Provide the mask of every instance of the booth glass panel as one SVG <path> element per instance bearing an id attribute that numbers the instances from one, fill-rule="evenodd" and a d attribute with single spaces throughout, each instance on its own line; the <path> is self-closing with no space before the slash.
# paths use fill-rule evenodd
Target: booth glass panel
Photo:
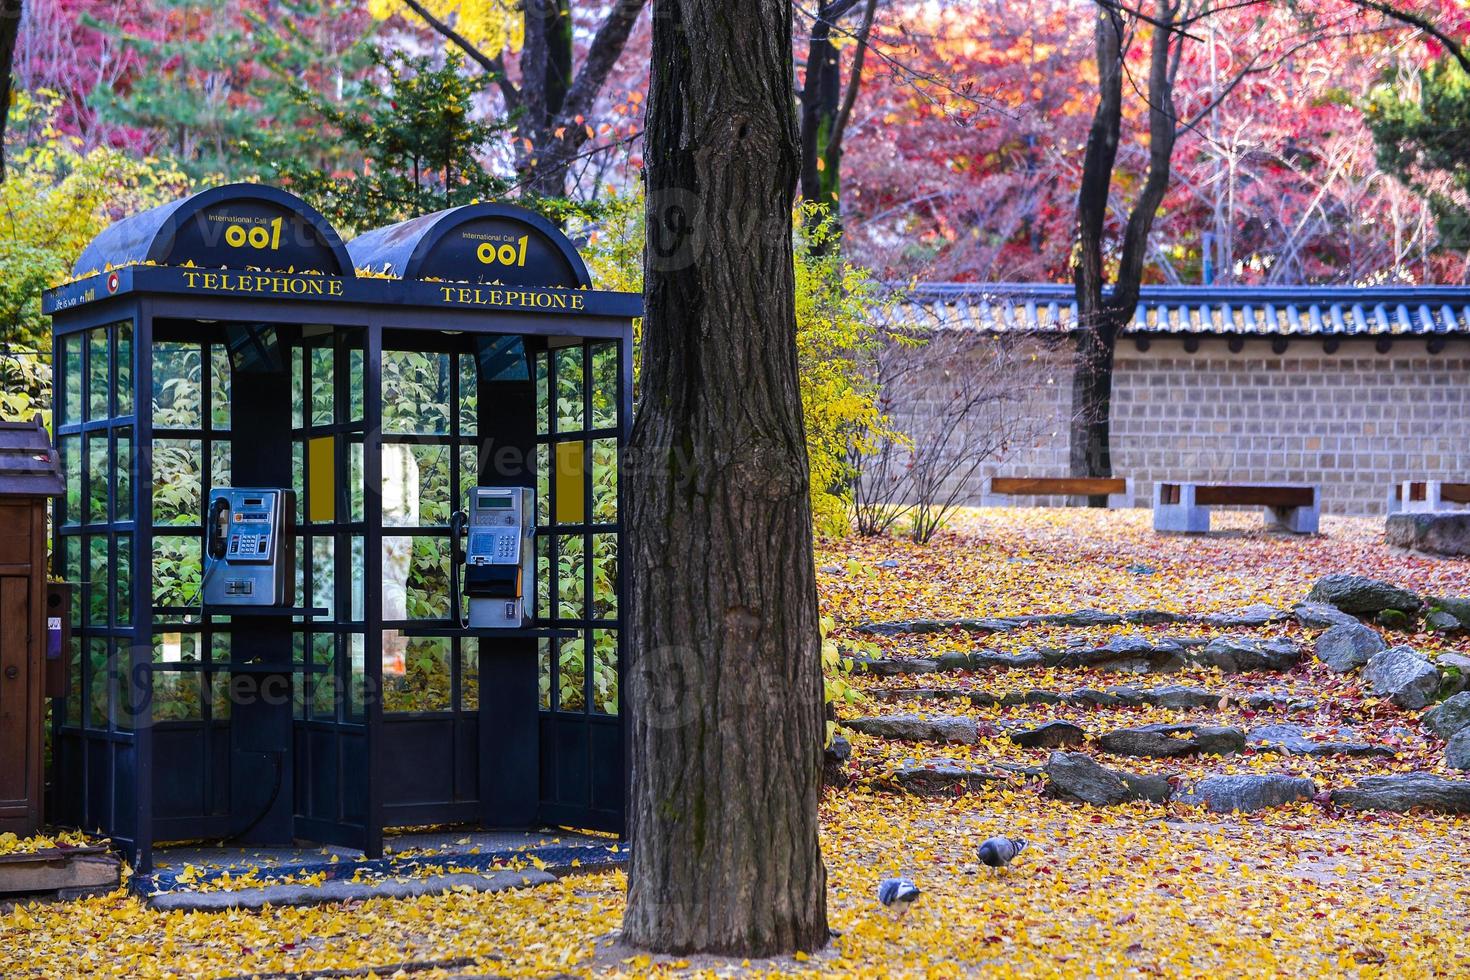
<path id="1" fill-rule="evenodd" d="M 582 711 L 585 706 L 585 671 L 586 663 L 584 638 L 562 638 L 558 640 L 557 673 L 558 681 L 556 709 L 564 711 Z"/>
<path id="2" fill-rule="evenodd" d="M 554 419 L 556 432 L 576 431 L 583 428 L 585 393 L 583 389 L 583 348 L 579 346 L 558 348 L 554 353 L 554 369 L 556 388 L 556 397 Z"/>
<path id="3" fill-rule="evenodd" d="M 446 353 L 403 351 L 384 351 L 382 357 L 382 412 L 384 433 L 400 434 L 443 435 L 449 433 L 451 414 L 450 385 L 450 355 Z"/>
<path id="4" fill-rule="evenodd" d="M 110 625 L 108 619 L 108 605 L 110 589 L 109 574 L 108 537 L 104 534 L 89 535 L 87 542 L 88 567 L 85 573 L 87 582 L 88 608 L 87 625 L 104 628 Z"/>
<path id="5" fill-rule="evenodd" d="M 459 641 L 460 653 L 460 669 L 459 706 L 462 711 L 471 712 L 478 710 L 479 706 L 479 639 L 467 636 Z"/>
<path id="6" fill-rule="evenodd" d="M 202 426 L 201 345 L 172 342 L 158 342 L 153 345 L 152 359 L 153 381 L 153 424 L 156 429 L 197 429 Z"/>
<path id="7" fill-rule="evenodd" d="M 59 368 L 61 375 L 59 387 L 60 391 L 58 425 L 69 425 L 81 423 L 84 419 L 82 410 L 84 379 L 82 364 L 82 338 L 77 335 L 66 335 L 57 339 Z M 68 489 L 73 485 L 69 477 L 67 481 Z"/>
<path id="8" fill-rule="evenodd" d="M 619 376 L 618 367 L 619 363 L 617 346 L 613 344 L 596 344 L 591 347 L 592 373 L 591 396 L 592 414 L 591 429 L 616 428 L 618 416 Z"/>
<path id="9" fill-rule="evenodd" d="M 553 639 L 543 637 L 538 639 L 538 677 L 539 705 L 542 710 L 550 711 L 552 707 L 552 653 Z"/>
<path id="10" fill-rule="evenodd" d="M 618 462 L 619 452 L 617 439 L 598 439 L 592 441 L 592 480 L 593 492 L 592 521 L 597 524 L 614 524 L 618 518 Z"/>
<path id="11" fill-rule="evenodd" d="M 313 426 L 331 425 L 335 422 L 334 351 L 329 347 L 312 347 L 310 351 L 311 385 L 309 397 Z"/>
<path id="12" fill-rule="evenodd" d="M 109 418 L 113 380 L 111 369 L 109 331 L 107 327 L 99 327 L 87 332 L 88 392 L 88 419 L 93 421 Z"/>
<path id="13" fill-rule="evenodd" d="M 452 660 L 452 643 L 449 637 L 409 637 L 397 630 L 383 630 L 383 707 L 386 712 L 442 711 L 451 708 Z"/>
<path id="14" fill-rule="evenodd" d="M 617 632 L 605 629 L 595 629 L 591 631 L 593 640 L 593 676 L 592 711 L 601 714 L 614 715 L 618 714 L 619 665 Z"/>
<path id="15" fill-rule="evenodd" d="M 203 490 L 202 479 L 203 452 L 201 439 L 155 438 L 153 445 L 153 521 L 156 526 L 200 526 L 202 519 Z"/>
<path id="16" fill-rule="evenodd" d="M 86 524 L 106 524 L 109 520 L 109 502 L 111 487 L 112 454 L 109 435 L 105 429 L 85 434 L 88 471 L 88 493 L 85 520 Z"/>
<path id="17" fill-rule="evenodd" d="M 459 418 L 459 431 L 461 435 L 473 436 L 478 433 L 477 368 L 474 356 L 462 353 L 458 356 L 459 372 L 459 391 L 458 396 Z"/>
<path id="18" fill-rule="evenodd" d="M 212 429 L 218 431 L 229 431 L 231 427 L 230 413 L 232 378 L 233 373 L 228 351 L 223 344 L 212 344 L 210 348 L 210 421 Z"/>
<path id="19" fill-rule="evenodd" d="M 132 429 L 127 427 L 121 427 L 115 430 L 115 478 L 116 482 L 114 503 L 116 520 L 120 522 L 133 520 L 133 471 L 134 463 Z"/>
<path id="20" fill-rule="evenodd" d="M 58 445 L 59 465 L 65 481 L 65 493 L 62 499 L 62 524 L 69 526 L 81 523 L 81 503 L 83 491 L 81 447 L 81 435 L 61 435 L 57 441 Z"/>
<path id="21" fill-rule="evenodd" d="M 116 403 L 116 416 L 121 417 L 131 416 L 134 411 L 133 396 L 133 353 L 132 322 L 122 321 L 114 325 L 116 340 L 116 357 L 114 395 Z"/>
<path id="22" fill-rule="evenodd" d="M 132 564 L 133 537 L 129 534 L 118 534 L 115 538 L 115 554 L 113 561 L 115 583 L 114 590 L 115 625 L 122 627 L 132 626 L 133 585 Z"/>
<path id="23" fill-rule="evenodd" d="M 153 539 L 152 582 L 152 602 L 154 606 L 176 609 L 198 604 L 201 581 L 202 555 L 202 540 L 197 536 L 154 533 Z"/>

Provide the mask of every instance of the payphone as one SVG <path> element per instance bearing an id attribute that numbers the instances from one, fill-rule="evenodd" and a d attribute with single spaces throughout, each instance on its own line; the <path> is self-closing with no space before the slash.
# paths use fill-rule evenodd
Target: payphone
<path id="1" fill-rule="evenodd" d="M 295 579 L 295 492 L 276 488 L 225 488 L 211 489 L 206 516 L 206 549 L 201 593 L 203 605 L 289 606 Z"/>
<path id="2" fill-rule="evenodd" d="M 535 554 L 531 544 L 535 526 L 534 491 L 528 487 L 471 487 L 468 510 L 455 513 L 452 534 L 457 552 L 454 565 L 464 564 L 463 593 L 469 600 L 468 626 L 472 628 L 520 628 L 528 625 L 533 618 Z M 460 597 L 456 588 L 454 597 L 456 616 L 462 616 Z M 468 538 L 462 552 L 458 551 L 462 534 Z"/>

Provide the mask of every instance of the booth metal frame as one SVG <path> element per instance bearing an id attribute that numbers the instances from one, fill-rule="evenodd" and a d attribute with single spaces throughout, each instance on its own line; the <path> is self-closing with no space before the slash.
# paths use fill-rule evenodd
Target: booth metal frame
<path id="1" fill-rule="evenodd" d="M 266 845 L 308 840 L 382 854 L 385 827 L 470 823 L 488 827 L 566 826 L 622 833 L 627 771 L 622 682 L 615 712 L 593 711 L 593 630 L 616 631 L 618 675 L 627 659 L 618 618 L 593 618 L 593 534 L 621 538 L 621 490 L 613 520 L 592 513 L 593 440 L 616 440 L 619 458 L 632 422 L 632 320 L 641 313 L 641 297 L 558 284 L 497 285 L 364 275 L 321 216 L 292 196 L 264 187 L 234 187 L 195 195 L 195 213 L 245 198 L 287 210 L 319 236 L 339 266 L 326 272 L 237 270 L 185 265 L 159 245 L 170 264 L 106 267 L 46 293 L 55 339 L 56 438 L 68 489 L 54 512 L 53 572 L 79 586 L 70 654 L 72 696 L 53 702 L 52 814 L 61 822 L 107 833 L 145 873 L 156 842 L 219 839 Z M 476 483 L 517 482 L 533 487 L 556 481 L 563 456 L 582 453 L 582 519 L 568 523 L 544 503 L 536 527 L 541 568 L 556 569 L 558 539 L 581 538 L 581 615 L 563 616 L 559 596 L 542 597 L 533 626 L 519 630 L 463 630 L 453 617 L 397 622 L 383 620 L 383 367 L 385 351 L 438 351 L 459 366 L 485 338 L 510 338 L 555 373 L 558 350 L 581 349 L 582 426 L 538 431 L 536 385 L 556 403 L 557 380 L 476 381 L 479 425 L 467 440 L 476 450 Z M 334 545 L 331 599 L 311 596 L 291 608 L 165 608 L 154 605 L 154 453 L 158 439 L 187 439 L 200 444 L 202 489 L 208 491 L 217 433 L 211 420 L 210 345 L 225 343 L 228 328 L 273 333 L 281 350 L 303 358 L 320 349 L 335 363 L 333 400 L 339 407 L 358 397 L 361 417 L 346 411 L 315 427 L 304 391 L 303 428 L 287 437 L 300 450 L 297 471 L 312 466 L 307 440 L 331 437 L 335 511 L 329 523 L 298 514 L 296 535 L 361 539 L 361 567 Z M 449 711 L 384 712 L 382 646 L 385 631 L 452 639 L 454 680 Z M 291 485 L 292 455 L 280 441 L 241 437 L 241 414 L 276 412 L 282 388 L 234 371 L 230 467 L 240 485 Z M 154 419 L 154 350 L 168 338 L 199 345 L 202 383 L 199 429 L 166 429 Z M 336 706 L 329 718 L 316 718 L 297 695 L 285 708 L 233 706 L 227 722 L 209 715 L 216 682 L 271 679 L 308 690 L 322 671 L 336 678 Z M 201 718 L 180 722 L 153 718 L 154 675 L 199 673 Z M 616 420 L 593 424 L 592 348 L 616 351 Z M 584 698 L 569 710 L 558 703 L 558 650 L 582 640 Z M 528 222 L 565 254 L 571 247 L 557 230 L 519 209 L 489 204 L 479 215 Z M 478 646 L 478 706 L 462 711 L 463 640 Z M 511 479 L 494 479 L 487 445 L 517 447 L 526 463 Z M 158 660 L 159 636 L 198 633 L 195 660 Z M 626 613 L 626 581 L 620 566 L 613 571 L 614 611 Z M 354 681 L 347 645 L 361 640 L 361 676 Z M 457 507 L 470 475 L 451 463 Z M 354 395 L 348 359 L 360 359 L 361 391 Z M 353 476 L 347 446 L 359 443 L 361 474 Z M 204 541 L 200 524 L 165 531 Z M 360 480 L 361 514 L 353 514 L 353 480 Z M 231 653 L 215 656 L 218 636 L 228 636 Z M 315 637 L 330 637 L 318 663 Z M 455 366 L 450 386 L 469 383 Z M 348 704 L 359 681 L 361 704 Z"/>

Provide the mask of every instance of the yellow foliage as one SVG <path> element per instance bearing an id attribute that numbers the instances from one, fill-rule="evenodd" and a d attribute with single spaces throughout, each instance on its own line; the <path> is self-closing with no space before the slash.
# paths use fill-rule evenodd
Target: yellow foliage
<path id="1" fill-rule="evenodd" d="M 795 264 L 795 304 L 800 381 L 810 473 L 814 528 L 823 535 L 841 536 L 849 530 L 847 506 L 852 472 L 847 460 L 850 448 L 870 446 L 889 430 L 876 402 L 876 389 L 864 366 L 881 335 L 878 324 L 881 305 L 874 283 L 865 270 L 844 261 L 830 226 L 818 223 L 814 229 L 797 233 Z M 642 197 L 618 199 L 605 204 L 602 218 L 585 254 L 598 288 L 642 293 L 644 228 Z M 831 245 L 828 255 L 813 256 L 808 245 L 816 237 Z"/>
<path id="2" fill-rule="evenodd" d="M 523 19 L 518 4 L 501 0 L 421 0 L 421 5 L 436 19 L 448 24 L 485 55 L 494 57 L 506 51 L 519 51 L 523 42 Z M 398 14 L 417 22 L 417 17 L 402 0 L 368 0 L 368 11 L 375 19 L 384 20 Z"/>

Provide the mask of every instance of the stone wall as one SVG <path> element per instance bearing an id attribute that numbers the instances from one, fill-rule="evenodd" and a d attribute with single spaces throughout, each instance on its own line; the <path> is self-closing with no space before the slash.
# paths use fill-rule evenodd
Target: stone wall
<path id="1" fill-rule="evenodd" d="M 1453 338 L 1439 354 L 1428 354 L 1424 340 L 1400 338 L 1386 354 L 1377 353 L 1374 340 L 1344 340 L 1334 353 L 1327 353 L 1319 340 L 1294 339 L 1281 355 L 1264 340 L 1249 340 L 1240 352 L 1231 352 L 1225 339 L 1202 339 L 1197 352 L 1187 353 L 1181 340 L 1156 338 L 1145 352 L 1125 338 L 1118 349 L 1113 404 L 1113 450 L 1115 474 L 1134 477 L 1134 505 L 1148 507 L 1153 482 L 1179 479 L 1320 483 L 1326 513 L 1362 515 L 1383 514 L 1390 484 L 1407 478 L 1470 481 L 1470 339 Z M 1002 461 L 988 463 L 958 486 L 964 503 L 979 503 L 984 475 L 1065 476 L 1071 375 L 1062 355 L 1026 361 L 1014 374 L 1033 424 Z M 1017 498 L 1023 504 L 1063 502 Z"/>

